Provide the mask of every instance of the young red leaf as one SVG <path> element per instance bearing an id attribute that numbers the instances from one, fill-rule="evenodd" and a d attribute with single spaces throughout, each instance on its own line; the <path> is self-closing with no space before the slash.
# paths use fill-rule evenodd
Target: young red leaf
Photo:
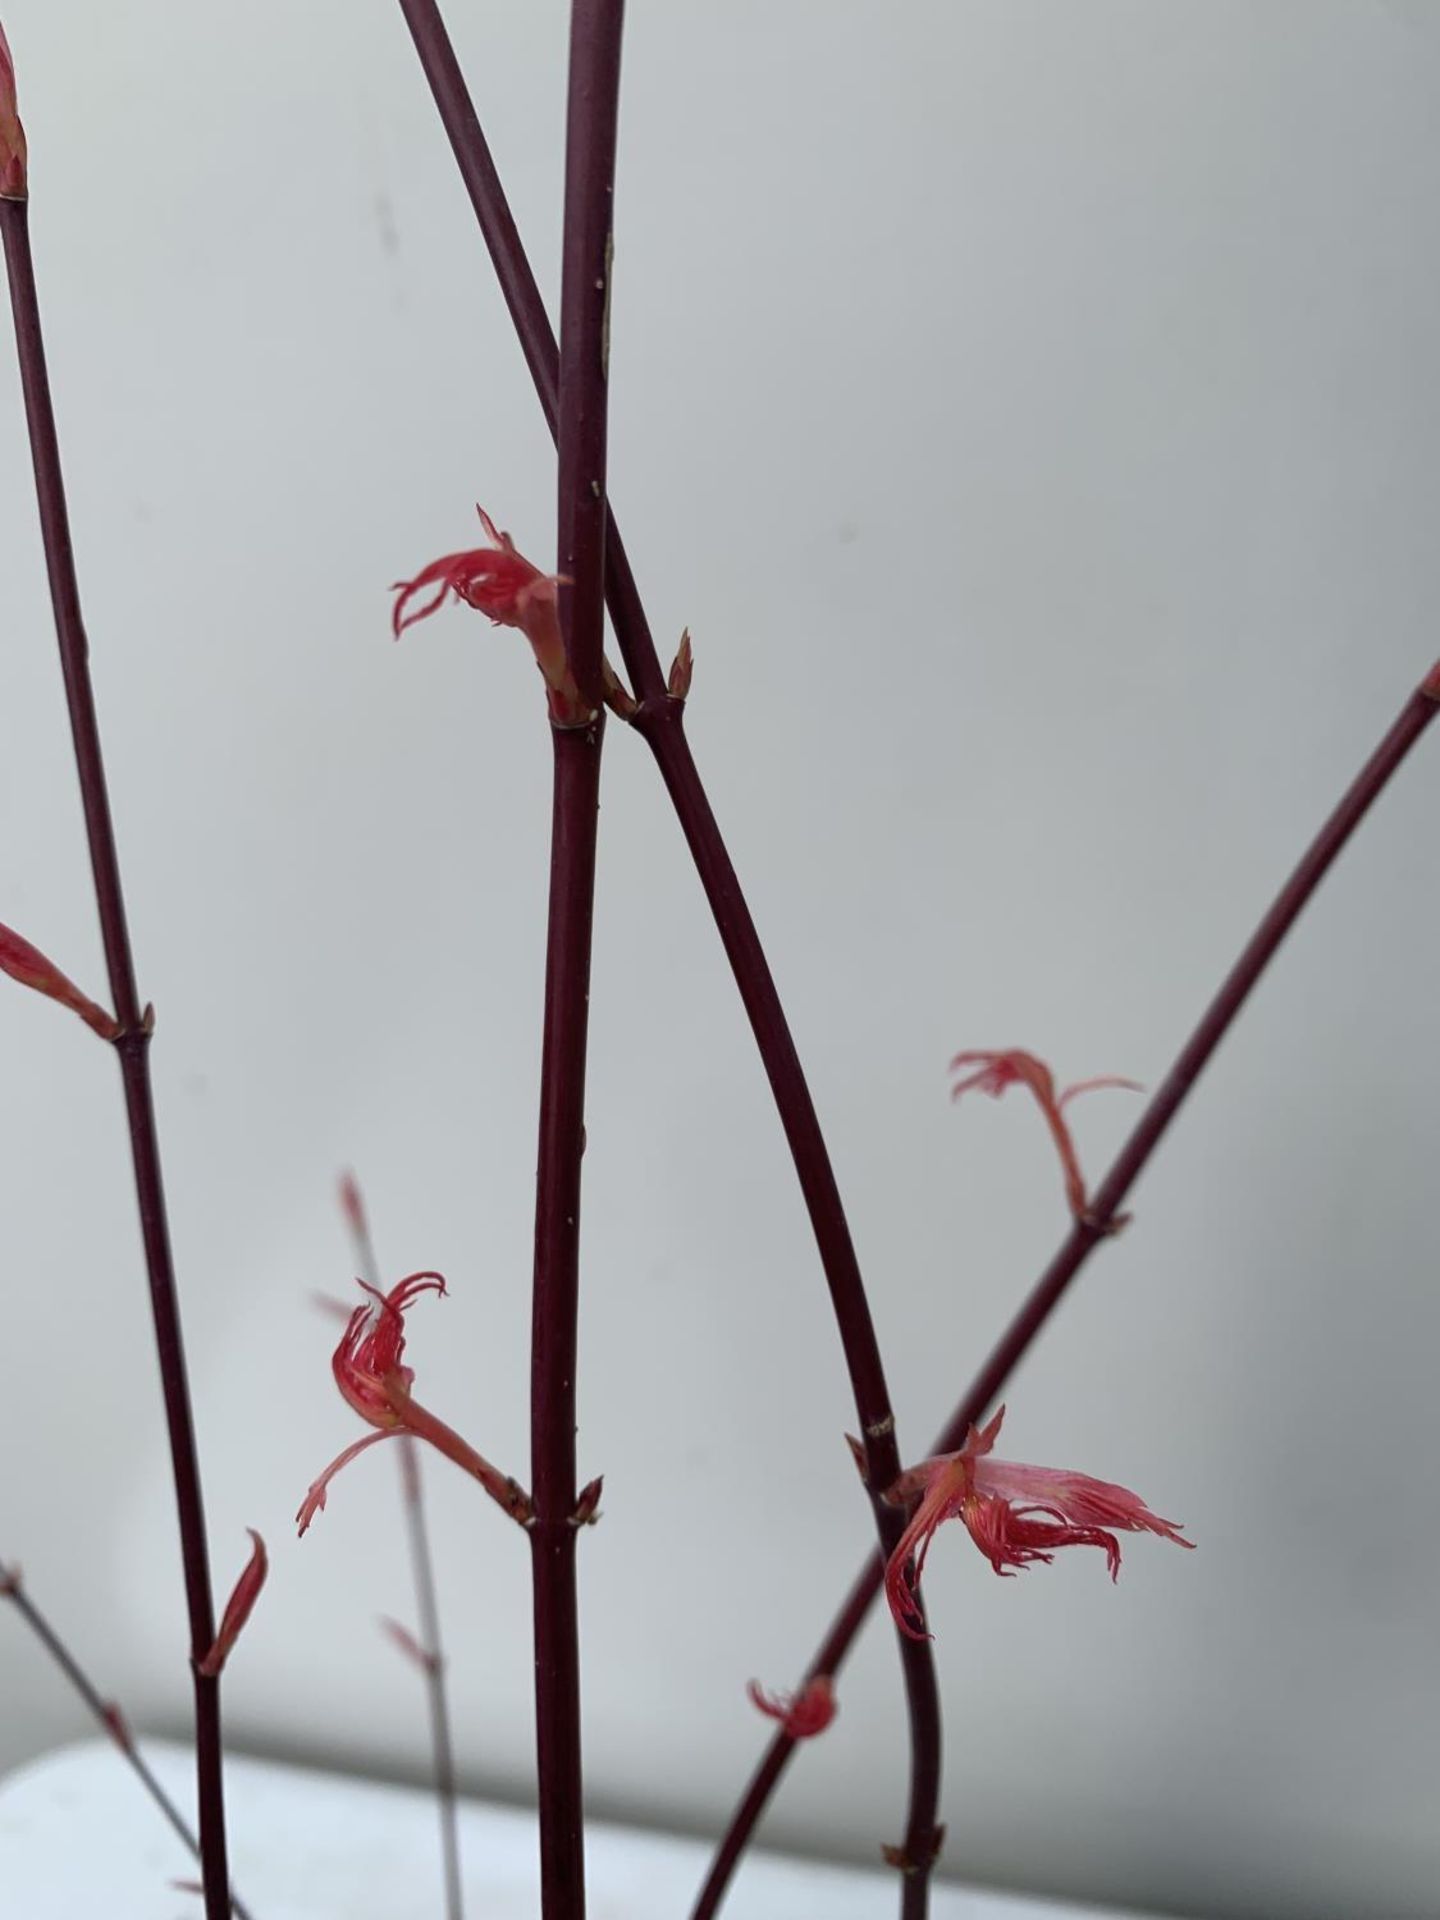
<path id="1" fill-rule="evenodd" d="M 603 1493 L 603 1474 L 589 1481 L 581 1490 L 571 1517 L 571 1524 L 576 1527 L 595 1524 L 600 1516 L 599 1504 Z"/>
<path id="2" fill-rule="evenodd" d="M 268 1576 L 268 1556 L 262 1536 L 253 1529 L 247 1529 L 253 1544 L 251 1557 L 234 1588 L 213 1645 L 198 1667 L 198 1672 L 207 1677 L 215 1677 L 220 1673 L 238 1637 L 248 1620 Z"/>
<path id="3" fill-rule="evenodd" d="M 0 923 L 0 969 L 18 982 L 57 1001 L 76 1013 L 94 1031 L 106 1040 L 114 1040 L 119 1034 L 119 1025 L 113 1016 L 87 997 L 49 958 L 11 928 Z"/>
<path id="4" fill-rule="evenodd" d="M 952 1101 L 974 1088 L 998 1099 L 1009 1087 L 1019 1084 L 1030 1090 L 1047 1122 L 1060 1157 L 1067 1199 L 1075 1219 L 1083 1223 L 1088 1220 L 1088 1195 L 1070 1130 L 1062 1112 L 1071 1099 L 1086 1092 L 1108 1087 L 1142 1092 L 1137 1082 L 1114 1076 L 1103 1076 L 1073 1084 L 1057 1094 L 1051 1069 L 1038 1057 L 1019 1049 L 961 1052 L 949 1063 L 952 1073 L 968 1065 L 978 1069 L 952 1086 Z"/>
<path id="5" fill-rule="evenodd" d="M 490 1496 L 519 1524 L 528 1524 L 533 1512 L 528 1495 L 511 1477 L 504 1475 L 449 1426 L 412 1398 L 414 1370 L 403 1363 L 406 1313 L 423 1292 L 446 1293 L 444 1277 L 433 1272 L 415 1272 L 385 1294 L 363 1280 L 359 1283 L 368 1298 L 353 1310 L 332 1359 L 332 1371 L 339 1390 L 353 1410 L 375 1430 L 343 1450 L 310 1487 L 296 1517 L 302 1536 L 326 1503 L 328 1485 L 335 1475 L 362 1451 L 384 1439 L 406 1432 L 430 1444 L 479 1481 Z"/>
<path id="6" fill-rule="evenodd" d="M 919 1504 L 886 1567 L 885 1590 L 895 1621 L 910 1638 L 926 1638 L 917 1595 L 925 1559 L 936 1531 L 947 1520 L 959 1517 L 997 1574 L 1007 1576 L 1035 1562 L 1050 1563 L 1057 1549 L 1085 1544 L 1103 1550 L 1112 1579 L 1117 1578 L 1122 1557 L 1116 1531 L 1150 1532 L 1189 1549 L 1196 1543 L 1181 1538 L 1178 1524 L 1159 1518 L 1129 1489 L 1076 1472 L 995 1460 L 990 1457 L 1005 1414 L 1003 1405 L 983 1430 L 972 1428 L 962 1450 L 937 1457 L 905 1472 L 884 1495 L 888 1503 L 901 1506 L 920 1494 Z"/>
<path id="7" fill-rule="evenodd" d="M 769 1695 L 754 1679 L 747 1684 L 747 1693 L 752 1703 L 760 1712 L 780 1722 L 786 1734 L 797 1740 L 812 1738 L 824 1731 L 834 1719 L 837 1709 L 831 1677 L 818 1673 L 794 1694 Z"/>
<path id="8" fill-rule="evenodd" d="M 498 531 L 483 509 L 476 508 L 492 546 L 449 554 L 428 564 L 412 580 L 396 582 L 392 625 L 396 640 L 410 626 L 438 611 L 450 594 L 488 616 L 494 624 L 515 627 L 524 632 L 546 684 L 552 720 L 562 725 L 586 724 L 595 717 L 569 670 L 558 614 L 558 575 L 545 575 L 518 551 L 509 535 Z M 428 591 L 428 597 L 412 609 L 412 601 Z"/>
<path id="9" fill-rule="evenodd" d="M 682 702 L 688 698 L 693 678 L 693 648 L 690 634 L 687 627 L 682 633 L 678 648 L 668 674 L 667 689 L 670 697 Z"/>

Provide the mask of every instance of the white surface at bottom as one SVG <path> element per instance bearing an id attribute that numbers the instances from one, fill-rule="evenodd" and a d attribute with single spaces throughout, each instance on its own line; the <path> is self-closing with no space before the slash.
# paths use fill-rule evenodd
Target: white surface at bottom
<path id="1" fill-rule="evenodd" d="M 258 1920 L 434 1920 L 442 1911 L 433 1798 L 422 1791 L 236 1757 L 226 1763 L 236 1889 Z M 107 1741 L 63 1749 L 11 1775 L 0 1784 L 0 1911 L 13 1920 L 194 1920 L 200 1903 L 169 1884 L 194 1874 L 194 1865 Z M 705 1843 L 594 1822 L 587 1830 L 588 1920 L 684 1920 L 710 1856 Z M 725 1908 L 726 1920 L 876 1920 L 895 1911 L 894 1873 L 825 1866 L 761 1852 L 746 1859 Z M 538 1907 L 535 1825 L 529 1812 L 467 1800 L 460 1811 L 464 1878 L 469 1920 L 534 1920 Z M 933 1920 L 1106 1920 L 1099 1911 L 936 1884 L 932 1905 Z M 182 1808 L 190 1805 L 190 1760 L 185 1748 L 147 1742 L 144 1755 Z"/>

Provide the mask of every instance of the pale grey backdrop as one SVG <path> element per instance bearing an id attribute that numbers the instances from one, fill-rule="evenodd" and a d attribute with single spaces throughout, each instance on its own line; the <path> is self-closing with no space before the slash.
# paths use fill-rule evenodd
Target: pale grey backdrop
<path id="1" fill-rule="evenodd" d="M 873 1288 L 908 1453 L 920 1449 L 1065 1226 L 1055 1167 L 1033 1110 L 947 1105 L 945 1059 L 960 1045 L 1029 1044 L 1069 1077 L 1112 1071 L 1155 1081 L 1296 852 L 1435 653 L 1440 11 L 1420 4 L 635 3 L 626 62 L 614 320 L 614 491 L 660 636 L 695 631 L 694 739 L 792 1009 Z M 397 10 L 385 0 L 6 0 L 33 151 L 33 230 L 143 987 L 161 1011 L 155 1065 L 221 1588 L 261 1525 L 275 1572 L 226 1690 L 238 1744 L 415 1775 L 427 1750 L 416 1680 L 373 1624 L 410 1606 L 384 1453 L 349 1470 L 305 1543 L 288 1523 L 309 1478 L 352 1435 L 309 1292 L 348 1284 L 333 1175 L 361 1169 L 387 1266 L 444 1268 L 454 1297 L 416 1312 L 411 1351 L 426 1399 L 506 1464 L 525 1472 L 528 1257 L 549 794 L 541 694 L 520 642 L 457 610 L 392 646 L 387 583 L 473 536 L 477 498 L 541 558 L 554 540 L 549 445 Z M 1114 1590 L 1092 1554 L 1001 1583 L 953 1528 L 930 1560 L 949 1731 L 947 1871 L 1213 1914 L 1398 1917 L 1439 1911 L 1435 1219 L 1438 740 L 1405 772 L 1309 917 L 1138 1194 L 1133 1230 L 1101 1254 L 1010 1395 L 1010 1451 L 1131 1482 L 1201 1543 L 1194 1555 L 1139 1542 Z M 851 1409 L 814 1254 L 730 980 L 646 753 L 617 731 L 608 750 L 596 964 L 580 1399 L 582 1471 L 607 1473 L 607 1516 L 582 1555 L 588 1779 L 594 1807 L 702 1829 L 719 1823 L 764 1733 L 741 1688 L 798 1672 L 868 1537 L 842 1435 Z M 7 1439 L 0 1538 L 142 1728 L 184 1725 L 183 1609 L 114 1070 L 79 1023 L 11 989 L 0 994 Z M 0 911 L 98 991 L 102 978 L 10 351 L 0 378 Z M 460 1476 L 436 1461 L 432 1484 L 466 1783 L 523 1796 L 531 1763 L 527 1555 Z M 556 290 L 565 17 L 560 3 L 455 3 L 454 27 L 545 288 Z M 845 1677 L 837 1727 L 792 1773 L 769 1831 L 782 1842 L 867 1857 L 901 1822 L 905 1743 L 890 1639 L 872 1631 Z M 16 1762 L 78 1731 L 77 1711 L 17 1629 L 0 1616 L 0 1760 Z M 1079 1110 L 1084 1158 L 1097 1172 L 1137 1109 L 1115 1093 Z"/>

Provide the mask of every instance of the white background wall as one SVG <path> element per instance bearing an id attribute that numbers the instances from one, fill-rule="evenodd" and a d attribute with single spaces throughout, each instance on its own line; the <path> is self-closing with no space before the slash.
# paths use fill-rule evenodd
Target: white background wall
<path id="1" fill-rule="evenodd" d="M 1116 1070 L 1154 1082 L 1308 835 L 1435 654 L 1440 14 L 1420 4 L 635 4 L 626 59 L 615 302 L 613 488 L 659 634 L 696 633 L 692 734 L 794 1016 L 873 1289 L 908 1453 L 920 1451 L 1066 1224 L 1044 1130 L 1021 1098 L 948 1108 L 945 1060 L 960 1045 L 1029 1044 L 1069 1077 Z M 308 1480 L 357 1428 L 334 1392 L 311 1290 L 349 1283 L 332 1179 L 361 1170 L 387 1266 L 443 1268 L 454 1298 L 416 1311 L 411 1349 L 424 1399 L 522 1476 L 549 761 L 540 691 L 521 641 L 458 609 L 392 646 L 387 583 L 472 537 L 478 497 L 540 558 L 554 541 L 550 447 L 398 12 L 383 0 L 7 0 L 32 148 L 33 231 L 142 984 L 161 1013 L 155 1064 L 221 1590 L 260 1525 L 275 1572 L 226 1689 L 237 1744 L 414 1776 L 427 1753 L 418 1686 L 373 1621 L 410 1610 L 391 1459 L 363 1459 L 303 1544 L 288 1523 Z M 948 1724 L 949 1872 L 1215 1914 L 1434 1914 L 1440 1537 L 1431 1453 L 1439 1304 L 1434 1196 L 1439 741 L 1421 748 L 1305 922 L 1138 1193 L 1133 1230 L 1099 1256 L 1010 1394 L 1010 1452 L 1127 1481 L 1194 1532 L 1197 1554 L 1137 1542 L 1114 1590 L 1091 1554 L 1000 1583 L 953 1528 L 930 1560 Z M 842 1434 L 851 1406 L 806 1225 L 731 983 L 647 754 L 617 730 L 608 748 L 595 983 L 580 1396 L 582 1472 L 606 1471 L 606 1521 L 582 1543 L 588 1784 L 596 1809 L 717 1827 L 764 1735 L 742 1685 L 795 1677 L 868 1539 Z M 181 1729 L 187 1700 L 178 1556 L 113 1067 L 80 1023 L 17 990 L 0 992 L 0 1224 L 7 1365 L 0 1543 L 144 1729 Z M 98 992 L 103 982 L 13 372 L 0 377 L 0 911 Z M 432 1486 L 467 1784 L 523 1796 L 531 1764 L 528 1556 L 487 1503 L 439 1460 Z M 544 286 L 557 291 L 565 8 L 456 3 L 453 28 Z M 769 1830 L 784 1843 L 868 1857 L 901 1823 L 905 1742 L 891 1641 L 872 1630 L 845 1678 L 837 1727 L 792 1773 Z M 14 1623 L 0 1616 L 0 1761 L 17 1762 L 80 1730 L 76 1709 Z M 1138 1109 L 1117 1093 L 1079 1109 L 1083 1154 L 1097 1173 Z"/>

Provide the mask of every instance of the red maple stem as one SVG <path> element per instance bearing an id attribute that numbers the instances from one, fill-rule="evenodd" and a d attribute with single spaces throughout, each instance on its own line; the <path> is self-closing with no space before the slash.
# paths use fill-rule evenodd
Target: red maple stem
<path id="1" fill-rule="evenodd" d="M 201 1847 L 195 1833 L 125 1730 L 126 1737 L 120 1738 L 116 1729 L 126 1727 L 114 1701 L 105 1698 L 41 1608 L 35 1603 L 18 1572 L 0 1563 L 0 1597 L 9 1601 L 54 1662 L 101 1729 L 107 1735 L 181 1842 L 198 1861 Z M 231 1911 L 235 1920 L 251 1920 L 249 1910 L 232 1894 Z"/>
<path id="2" fill-rule="evenodd" d="M 176 1498 L 189 1624 L 194 1692 L 198 1808 L 206 1920 L 225 1920 L 230 1911 L 222 1770 L 219 1679 L 197 1671 L 214 1641 L 215 1630 L 202 1493 L 148 1062 L 152 1022 L 138 995 L 82 617 L 29 239 L 28 202 L 0 199 L 0 217 L 41 527 L 97 906 L 119 1035 L 114 1043 L 119 1056 Z"/>
<path id="3" fill-rule="evenodd" d="M 584 1101 L 603 719 L 599 677 L 603 643 L 608 401 L 608 327 L 623 0 L 574 0 L 571 14 L 562 277 L 562 348 L 559 367 L 558 570 L 565 581 L 558 604 L 570 671 L 597 711 L 586 726 L 553 725 L 553 806 L 535 1229 L 531 1376 L 532 1553 L 541 1894 L 543 1920 L 584 1920 L 585 1898 L 577 1550 L 576 1387 Z"/>
<path id="4" fill-rule="evenodd" d="M 604 578 L 610 616 L 639 707 L 633 723 L 654 753 L 693 856 L 754 1032 L 809 1212 L 843 1347 L 867 1452 L 867 1475 L 882 1552 L 889 1553 L 903 1529 L 904 1518 L 877 1498 L 900 1470 L 894 1418 L 862 1277 L 819 1121 L 753 919 L 703 788 L 684 730 L 682 701 L 671 699 L 630 566 L 607 502 Z M 551 432 L 557 431 L 560 396 L 559 357 L 548 317 L 436 0 L 399 0 L 477 218 Z M 906 1876 L 902 1896 L 902 1920 L 924 1920 L 929 1872 L 938 1847 L 937 1816 L 941 1765 L 939 1693 L 930 1646 L 897 1634 L 910 1723 L 911 1781 L 903 1853 L 917 1864 Z"/>
<path id="5" fill-rule="evenodd" d="M 554 729 L 554 799 L 533 1291 L 531 1417 L 533 1599 L 542 1912 L 545 1920 L 583 1920 L 585 1906 L 577 1580 L 576 1385 L 581 1167 L 594 875 L 603 720 L 585 729 Z"/>
<path id="6" fill-rule="evenodd" d="M 1415 691 L 1315 837 L 1250 938 L 1094 1194 L 1085 1220 L 1076 1223 L 985 1361 L 929 1451 L 936 1455 L 961 1448 L 971 1427 L 982 1421 L 1093 1250 L 1106 1238 L 1127 1197 L 1207 1063 L 1231 1027 L 1289 931 L 1338 856 L 1436 714 L 1440 693 L 1439 663 Z M 737 1865 L 798 1742 L 780 1732 L 771 1741 L 729 1823 L 692 1912 L 692 1920 L 714 1920 Z M 884 1560 L 873 1554 L 860 1572 L 806 1673 L 835 1674 L 883 1586 Z"/>

